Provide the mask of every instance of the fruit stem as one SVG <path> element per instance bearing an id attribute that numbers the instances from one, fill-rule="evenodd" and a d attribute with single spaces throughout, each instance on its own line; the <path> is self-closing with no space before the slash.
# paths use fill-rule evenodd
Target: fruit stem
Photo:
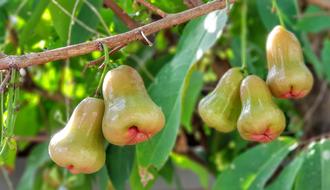
<path id="1" fill-rule="evenodd" d="M 278 18 L 281 25 L 282 26 L 285 28 L 284 20 L 283 17 L 282 12 L 279 7 L 276 0 L 272 0 L 273 10 L 274 8 Z"/>
<path id="2" fill-rule="evenodd" d="M 243 0 L 242 2 L 241 9 L 241 58 L 242 66 L 241 68 L 244 73 L 247 72 L 247 62 L 246 58 L 247 48 L 247 0 Z"/>
<path id="3" fill-rule="evenodd" d="M 104 53 L 104 61 L 102 65 L 104 65 L 102 73 L 97 87 L 96 90 L 94 97 L 99 98 L 101 95 L 101 87 L 107 70 L 107 66 L 108 66 L 110 61 L 109 60 L 109 50 L 107 46 L 108 45 L 102 44 L 102 46 Z"/>

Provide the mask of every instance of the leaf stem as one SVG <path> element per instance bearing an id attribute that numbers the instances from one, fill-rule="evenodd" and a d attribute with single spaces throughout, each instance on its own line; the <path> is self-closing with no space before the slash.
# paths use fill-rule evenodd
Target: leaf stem
<path id="1" fill-rule="evenodd" d="M 282 12 L 279 7 L 276 0 L 272 0 L 273 9 L 274 7 L 278 18 L 281 25 L 282 26 L 285 28 L 285 25 L 283 17 Z"/>
<path id="2" fill-rule="evenodd" d="M 102 73 L 97 87 L 96 90 L 94 97 L 99 98 L 101 95 L 101 87 L 107 70 L 107 66 L 109 65 L 109 50 L 107 46 L 108 45 L 102 44 L 102 47 L 104 51 L 104 60 L 103 65 L 104 65 Z"/>
<path id="3" fill-rule="evenodd" d="M 247 73 L 247 57 L 246 59 L 247 51 L 247 0 L 242 0 L 241 9 L 241 58 L 242 66 L 241 68 L 244 73 Z"/>

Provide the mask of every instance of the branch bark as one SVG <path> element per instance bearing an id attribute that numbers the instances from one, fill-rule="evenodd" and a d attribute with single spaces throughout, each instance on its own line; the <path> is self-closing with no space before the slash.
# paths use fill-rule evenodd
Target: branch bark
<path id="1" fill-rule="evenodd" d="M 120 46 L 125 45 L 131 42 L 144 39 L 140 32 L 143 32 L 147 36 L 148 36 L 161 30 L 172 27 L 176 25 L 181 24 L 195 18 L 220 9 L 226 8 L 226 0 L 215 0 L 215 1 L 175 14 L 171 14 L 164 18 L 143 26 L 134 29 L 125 33 L 120 34 L 104 38 L 101 38 L 96 40 L 68 46 L 51 50 L 48 50 L 43 52 L 27 54 L 28 55 L 15 56 L 11 55 L 0 59 L 0 70 L 8 69 L 13 67 L 18 68 L 23 68 L 35 65 L 44 64 L 48 62 L 66 59 L 73 57 L 82 55 L 87 54 L 94 51 L 99 50 L 99 44 L 102 43 L 106 44 L 111 49 Z M 230 0 L 230 3 L 234 3 L 234 0 Z"/>

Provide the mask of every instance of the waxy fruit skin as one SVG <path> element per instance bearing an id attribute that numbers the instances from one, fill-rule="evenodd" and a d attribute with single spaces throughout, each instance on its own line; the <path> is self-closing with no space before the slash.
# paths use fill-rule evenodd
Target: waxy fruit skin
<path id="1" fill-rule="evenodd" d="M 204 122 L 209 126 L 215 129 L 220 132 L 228 132 L 232 131 L 236 128 L 237 124 L 237 120 L 240 114 L 241 109 L 240 90 L 240 84 L 244 77 L 242 72 L 241 72 L 240 68 L 232 68 L 227 71 L 219 81 L 215 89 L 205 97 L 199 102 L 198 110 L 199 114 Z"/>
<path id="2" fill-rule="evenodd" d="M 312 74 L 306 66 L 304 62 L 303 54 L 301 46 L 298 40 L 293 33 L 287 31 L 284 27 L 280 26 L 276 26 L 269 34 L 267 40 L 266 47 L 268 66 L 268 70 L 267 83 L 273 95 L 278 98 L 297 99 L 301 98 L 307 95 L 312 89 L 314 80 Z"/>
<path id="3" fill-rule="evenodd" d="M 161 108 L 156 105 L 149 96 L 146 90 L 142 79 L 138 72 L 130 66 L 123 65 L 111 70 L 107 73 L 103 82 L 103 94 L 105 102 L 105 111 L 102 124 L 102 128 L 104 136 L 110 143 L 121 146 L 126 145 L 133 145 L 145 141 L 149 139 L 163 128 L 165 123 L 165 118 Z"/>
<path id="4" fill-rule="evenodd" d="M 104 139 L 102 134 L 101 125 L 104 109 L 104 104 L 103 100 L 91 97 L 87 97 L 79 103 L 73 112 L 66 126 L 52 137 L 49 146 L 49 154 L 51 159 L 59 166 L 67 168 L 73 174 L 83 173 L 88 174 L 96 172 L 103 167 L 105 162 Z"/>
<path id="5" fill-rule="evenodd" d="M 239 117 L 237 125 L 238 130 L 242 138 L 249 141 L 263 142 L 264 143 L 269 142 L 277 138 L 285 128 L 285 118 L 284 114 L 273 101 L 271 93 L 268 88 L 265 82 L 257 76 L 253 75 L 250 75 L 243 80 L 241 85 L 240 92 L 241 99 L 242 103 L 242 111 Z"/>

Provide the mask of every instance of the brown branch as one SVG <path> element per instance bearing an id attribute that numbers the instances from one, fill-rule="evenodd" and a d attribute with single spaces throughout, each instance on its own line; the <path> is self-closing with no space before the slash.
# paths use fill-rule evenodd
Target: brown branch
<path id="1" fill-rule="evenodd" d="M 131 29 L 131 30 L 140 26 L 140 24 L 132 19 L 131 19 L 129 15 L 125 13 L 123 9 L 118 6 L 114 0 L 104 0 L 104 4 L 107 8 L 111 8 L 116 15 L 117 15 L 120 20 L 125 23 L 128 28 Z M 148 45 L 148 41 L 145 40 L 145 38 L 142 42 L 147 45 Z"/>
<path id="2" fill-rule="evenodd" d="M 157 14 L 161 17 L 163 18 L 167 16 L 167 13 L 166 13 L 157 7 L 148 2 L 144 0 L 136 0 L 136 2 L 137 2 L 144 6 L 151 11 Z"/>
<path id="3" fill-rule="evenodd" d="M 35 142 L 39 143 L 49 140 L 49 136 L 45 135 L 41 135 L 43 136 L 16 136 L 12 137 L 17 141 L 30 142 Z"/>
<path id="4" fill-rule="evenodd" d="M 23 68 L 28 67 L 34 65 L 44 64 L 48 62 L 66 59 L 73 57 L 82 55 L 87 54 L 94 51 L 99 50 L 99 44 L 102 43 L 106 44 L 110 49 L 135 41 L 144 39 L 141 33 L 142 30 L 146 36 L 148 36 L 161 30 L 172 27 L 176 25 L 181 24 L 195 18 L 209 13 L 221 9 L 226 8 L 226 0 L 215 0 L 215 1 L 175 14 L 171 14 L 164 18 L 159 20 L 124 33 L 112 36 L 78 44 L 60 48 L 37 53 L 33 53 L 25 55 L 17 56 L 8 56 L 4 58 L 0 59 L 0 70 L 9 69 L 10 65 L 14 65 L 19 68 Z M 234 3 L 234 0 L 230 0 L 231 3 Z"/>
<path id="5" fill-rule="evenodd" d="M 113 0 L 104 0 L 104 4 L 107 8 L 111 8 L 115 14 L 119 17 L 120 20 L 126 24 L 129 29 L 133 29 L 138 27 L 140 25 L 132 19 L 127 13 L 125 13 L 123 9 L 117 5 L 117 3 Z"/>
<path id="6" fill-rule="evenodd" d="M 326 9 L 330 10 L 330 2 L 325 0 L 308 0 L 309 3 L 312 4 L 316 5 L 324 9 Z"/>
<path id="7" fill-rule="evenodd" d="M 198 6 L 199 6 L 203 3 L 202 0 L 184 0 L 184 3 L 187 7 L 192 8 Z"/>

